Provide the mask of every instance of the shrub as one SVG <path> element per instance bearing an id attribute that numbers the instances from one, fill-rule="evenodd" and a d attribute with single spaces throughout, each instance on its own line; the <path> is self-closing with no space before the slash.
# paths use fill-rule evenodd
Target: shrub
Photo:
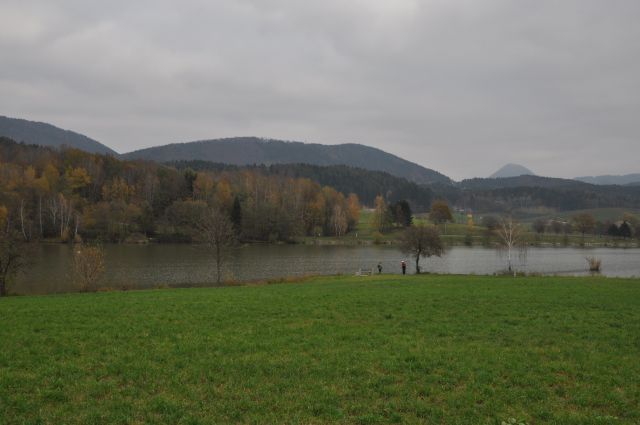
<path id="1" fill-rule="evenodd" d="M 599 259 L 595 257 L 587 257 L 585 258 L 587 262 L 589 267 L 589 271 L 594 272 L 599 272 L 601 268 L 601 263 L 602 263 L 601 259 Z"/>

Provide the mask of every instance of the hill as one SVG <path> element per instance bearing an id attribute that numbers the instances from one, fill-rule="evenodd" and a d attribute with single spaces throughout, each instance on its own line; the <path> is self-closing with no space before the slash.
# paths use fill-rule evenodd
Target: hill
<path id="1" fill-rule="evenodd" d="M 511 164 L 507 164 L 491 175 L 489 178 L 502 178 L 515 177 L 523 175 L 536 175 L 532 171 L 522 165 L 509 163 Z"/>
<path id="2" fill-rule="evenodd" d="M 257 169 L 269 174 L 295 178 L 307 178 L 325 186 L 330 186 L 343 193 L 355 193 L 363 204 L 372 207 L 377 195 L 384 195 L 387 202 L 392 203 L 402 200 L 407 200 L 414 211 L 425 211 L 429 209 L 434 196 L 430 188 L 381 171 L 374 171 L 340 165 L 326 166 L 321 166 L 305 164 L 275 164 L 268 166 L 261 165 L 238 166 L 202 161 L 174 161 L 166 163 L 179 169 L 191 168 L 196 171 L 235 171 L 240 168 L 253 170 Z"/>
<path id="3" fill-rule="evenodd" d="M 640 173 L 633 173 L 635 174 L 619 175 L 608 175 L 592 176 L 576 177 L 575 180 L 597 185 L 640 185 Z"/>
<path id="4" fill-rule="evenodd" d="M 159 241 L 202 241 L 202 233 L 198 229 L 203 216 L 214 210 L 226 215 L 238 238 L 243 241 L 292 241 L 298 238 L 321 235 L 341 237 L 357 227 L 360 205 L 354 198 L 306 179 L 298 179 L 252 170 L 225 171 L 224 176 L 211 172 L 186 172 L 150 161 L 125 161 L 110 155 L 91 154 L 77 149 L 60 149 L 17 143 L 0 135 L 0 209 L 5 232 L 21 234 L 25 240 L 48 240 L 65 241 L 77 239 L 116 242 L 154 238 Z"/>
<path id="5" fill-rule="evenodd" d="M 519 209 L 525 209 L 542 207 L 555 209 L 559 211 L 599 208 L 640 208 L 640 186 L 599 186 L 573 180 L 524 175 L 519 177 L 488 179 L 473 179 L 465 180 L 456 185 L 457 192 L 452 191 L 448 199 L 453 199 L 457 205 L 463 206 L 478 211 L 513 211 Z"/>
<path id="6" fill-rule="evenodd" d="M 91 153 L 118 155 L 116 152 L 95 140 L 83 135 L 69 130 L 65 130 L 46 123 L 25 120 L 0 116 L 0 135 L 16 141 L 31 144 L 58 148 L 64 146 L 75 148 Z"/>
<path id="7" fill-rule="evenodd" d="M 322 166 L 345 165 L 369 170 L 382 171 L 398 177 L 402 177 L 419 184 L 440 183 L 451 183 L 451 179 L 444 175 L 378 149 L 358 144 L 325 145 L 256 138 L 257 137 L 241 137 L 172 144 L 144 149 L 125 154 L 124 157 L 130 159 L 142 159 L 163 162 L 181 160 L 202 160 L 237 165 L 263 164 L 267 165 L 280 164 L 303 163 Z"/>
<path id="8" fill-rule="evenodd" d="M 462 189 L 485 190 L 520 187 L 531 187 L 577 189 L 579 188 L 592 187 L 593 185 L 569 179 L 554 178 L 531 175 L 519 175 L 521 176 L 494 178 L 476 178 L 463 180 L 456 185 Z"/>

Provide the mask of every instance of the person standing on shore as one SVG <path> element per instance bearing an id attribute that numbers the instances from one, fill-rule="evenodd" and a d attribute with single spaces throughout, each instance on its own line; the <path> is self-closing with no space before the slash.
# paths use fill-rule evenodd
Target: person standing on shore
<path id="1" fill-rule="evenodd" d="M 406 273 L 406 261 L 404 260 L 401 261 L 402 274 L 405 275 Z"/>
<path id="2" fill-rule="evenodd" d="M 378 272 L 380 275 L 382 272 L 382 264 L 379 262 L 377 266 Z"/>

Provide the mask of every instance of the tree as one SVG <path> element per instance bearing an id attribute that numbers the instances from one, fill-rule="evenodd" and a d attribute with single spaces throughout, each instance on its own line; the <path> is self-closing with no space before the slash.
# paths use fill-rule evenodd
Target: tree
<path id="1" fill-rule="evenodd" d="M 584 237 L 586 233 L 593 231 L 596 225 L 596 220 L 591 214 L 587 213 L 581 213 L 581 214 L 574 215 L 572 219 L 575 224 L 575 229 L 582 234 L 582 240 L 584 243 Z"/>
<path id="2" fill-rule="evenodd" d="M 231 220 L 237 235 L 240 233 L 242 222 L 242 209 L 239 197 L 235 196 L 232 207 L 231 212 Z"/>
<path id="3" fill-rule="evenodd" d="M 632 230 L 629 224 L 625 220 L 620 226 L 618 232 L 619 232 L 619 236 L 623 237 L 625 239 L 630 238 L 632 235 Z"/>
<path id="4" fill-rule="evenodd" d="M 508 269 L 509 272 L 513 271 L 513 262 L 515 255 L 515 251 L 518 250 L 521 256 L 526 253 L 526 242 L 524 239 L 524 231 L 521 225 L 510 217 L 504 217 L 500 222 L 497 230 L 499 246 L 500 249 L 506 252 Z"/>
<path id="5" fill-rule="evenodd" d="M 336 204 L 334 207 L 330 222 L 333 234 L 338 237 L 340 237 L 344 235 L 348 227 L 348 223 L 346 214 L 340 205 L 341 204 Z"/>
<path id="6" fill-rule="evenodd" d="M 0 297 L 7 295 L 10 282 L 26 265 L 28 256 L 25 242 L 23 236 L 19 233 L 13 230 L 11 226 L 8 209 L 0 204 Z"/>
<path id="7" fill-rule="evenodd" d="M 372 225 L 373 230 L 381 233 L 385 231 L 388 227 L 390 223 L 390 219 L 387 205 L 384 199 L 380 194 L 375 199 L 375 207 L 373 216 Z"/>
<path id="8" fill-rule="evenodd" d="M 389 207 L 392 214 L 394 218 L 394 222 L 399 226 L 404 227 L 410 227 L 413 221 L 413 216 L 411 208 L 407 200 L 402 200 L 397 202 Z"/>
<path id="9" fill-rule="evenodd" d="M 203 239 L 212 251 L 216 266 L 216 277 L 218 285 L 221 281 L 221 271 L 226 249 L 235 243 L 235 234 L 233 224 L 226 214 L 219 209 L 214 207 L 208 207 L 197 222 L 197 227 Z"/>
<path id="10" fill-rule="evenodd" d="M 553 220 L 551 223 L 551 229 L 556 235 L 560 234 L 563 230 L 564 225 L 563 224 L 561 221 L 557 220 Z"/>
<path id="11" fill-rule="evenodd" d="M 421 272 L 419 262 L 421 257 L 428 258 L 432 256 L 440 257 L 444 251 L 444 246 L 439 233 L 435 226 L 427 226 L 420 224 L 420 225 L 408 227 L 404 232 L 401 238 L 400 243 L 401 250 L 407 254 L 415 257 L 416 271 L 416 275 Z"/>
<path id="12" fill-rule="evenodd" d="M 542 219 L 538 219 L 533 222 L 532 227 L 535 232 L 540 235 L 544 234 L 546 227 L 546 222 Z"/>
<path id="13" fill-rule="evenodd" d="M 105 271 L 105 257 L 104 250 L 100 245 L 90 246 L 85 246 L 79 245 L 74 247 L 73 264 L 73 272 L 75 280 L 82 292 L 94 289 L 96 284 Z"/>
<path id="14" fill-rule="evenodd" d="M 606 230 L 607 235 L 611 236 L 612 237 L 616 237 L 620 236 L 620 230 L 618 226 L 614 223 L 611 223 L 607 228 L 607 232 Z"/>
<path id="15" fill-rule="evenodd" d="M 21 235 L 3 226 L 0 230 L 0 297 L 7 295 L 9 286 L 12 280 L 27 264 L 26 260 L 27 256 L 25 243 Z"/>
<path id="16" fill-rule="evenodd" d="M 357 195 L 351 192 L 346 199 L 347 207 L 347 220 L 349 224 L 349 229 L 354 229 L 359 221 L 360 217 L 361 207 L 359 199 Z"/>
<path id="17" fill-rule="evenodd" d="M 453 220 L 452 214 L 447 201 L 443 200 L 436 200 L 432 205 L 429 215 L 429 219 L 436 224 L 440 224 L 448 222 Z"/>

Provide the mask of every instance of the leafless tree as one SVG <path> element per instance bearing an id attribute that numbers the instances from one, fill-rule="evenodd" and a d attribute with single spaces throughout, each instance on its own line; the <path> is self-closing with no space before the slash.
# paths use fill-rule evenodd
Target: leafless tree
<path id="1" fill-rule="evenodd" d="M 402 251 L 415 258 L 416 270 L 416 275 L 421 272 L 419 262 L 421 257 L 441 256 L 444 251 L 444 246 L 436 226 L 415 225 L 410 227 L 406 228 L 401 238 L 400 245 Z"/>
<path id="2" fill-rule="evenodd" d="M 228 216 L 222 211 L 216 208 L 208 207 L 204 212 L 198 221 L 196 226 L 201 236 L 213 253 L 216 265 L 216 276 L 218 285 L 221 281 L 221 272 L 226 250 L 235 243 L 235 234 L 232 222 Z"/>
<path id="3" fill-rule="evenodd" d="M 73 271 L 74 279 L 82 292 L 95 289 L 96 284 L 105 271 L 105 257 L 104 250 L 100 245 L 92 246 L 74 245 L 73 266 Z"/>
<path id="4" fill-rule="evenodd" d="M 525 232 L 521 225 L 515 221 L 512 217 L 503 217 L 497 229 L 498 240 L 499 248 L 505 252 L 507 259 L 508 271 L 513 272 L 513 263 L 516 253 L 516 251 L 521 258 L 526 254 L 526 242 L 524 236 Z"/>
<path id="5" fill-rule="evenodd" d="M 333 213 L 331 219 L 331 225 L 333 229 L 334 235 L 339 237 L 345 234 L 348 227 L 348 223 L 347 219 L 346 214 L 340 205 L 334 205 Z"/>

